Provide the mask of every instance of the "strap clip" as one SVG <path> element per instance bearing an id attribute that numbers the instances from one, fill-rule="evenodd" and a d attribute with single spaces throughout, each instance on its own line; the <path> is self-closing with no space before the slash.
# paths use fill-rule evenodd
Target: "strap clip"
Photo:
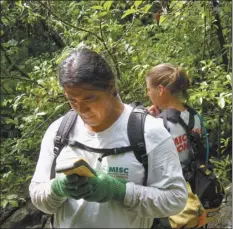
<path id="1" fill-rule="evenodd" d="M 148 158 L 147 154 L 145 154 L 141 156 L 142 162 L 143 165 L 147 165 L 148 163 Z"/>
<path id="2" fill-rule="evenodd" d="M 54 142 L 56 145 L 60 145 L 61 143 L 61 136 L 56 136 L 54 140 Z"/>

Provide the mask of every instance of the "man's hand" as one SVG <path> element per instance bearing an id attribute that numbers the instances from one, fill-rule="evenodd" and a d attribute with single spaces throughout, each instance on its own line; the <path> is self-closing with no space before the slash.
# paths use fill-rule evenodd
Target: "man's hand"
<path id="1" fill-rule="evenodd" d="M 52 181 L 51 188 L 54 193 L 58 196 L 72 198 L 77 200 L 88 196 L 91 194 L 92 194 L 92 185 L 88 184 L 88 178 L 83 176 L 84 177 L 79 176 L 75 174 L 71 174 L 73 175 L 61 176 L 57 177 Z"/>
<path id="2" fill-rule="evenodd" d="M 126 191 L 126 186 L 125 182 L 122 182 L 114 178 L 109 175 L 102 172 L 96 174 L 98 174 L 98 176 L 91 178 L 88 179 L 88 183 L 93 186 L 93 193 L 86 197 L 83 198 L 86 200 L 92 202 L 97 202 L 101 203 L 106 202 L 112 200 L 116 200 L 122 202 L 124 201 L 124 199 Z"/>

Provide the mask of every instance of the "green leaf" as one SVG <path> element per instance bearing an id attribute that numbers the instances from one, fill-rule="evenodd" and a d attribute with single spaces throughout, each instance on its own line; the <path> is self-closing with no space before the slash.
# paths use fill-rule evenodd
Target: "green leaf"
<path id="1" fill-rule="evenodd" d="M 11 205 L 14 207 L 18 207 L 18 202 L 14 200 L 10 200 L 9 203 Z"/>
<path id="2" fill-rule="evenodd" d="M 15 194 L 10 194 L 12 195 L 7 195 L 6 198 L 7 199 L 9 200 L 16 199 L 19 197 Z"/>
<path id="3" fill-rule="evenodd" d="M 114 1 L 106 1 L 103 6 L 103 8 L 107 11 L 109 11 L 110 8 L 113 2 Z"/>
<path id="4" fill-rule="evenodd" d="M 138 7 L 142 2 L 143 1 L 141 1 L 135 1 L 134 3 L 136 10 Z"/>
<path id="5" fill-rule="evenodd" d="M 9 202 L 7 201 L 9 200 L 4 199 L 1 203 L 1 207 L 4 208 L 6 207 Z"/>
<path id="6" fill-rule="evenodd" d="M 65 105 L 67 103 L 62 103 L 64 104 L 61 104 L 55 107 L 55 111 L 59 110 L 59 109 Z"/>
<path id="7" fill-rule="evenodd" d="M 203 98 L 201 96 L 199 99 L 199 104 L 201 105 L 203 102 Z"/>
<path id="8" fill-rule="evenodd" d="M 35 115 L 37 116 L 42 116 L 46 115 L 46 112 L 40 112 Z"/>
<path id="9" fill-rule="evenodd" d="M 231 82 L 232 80 L 231 76 L 228 74 L 226 76 L 227 80 Z"/>
<path id="10" fill-rule="evenodd" d="M 127 16 L 136 12 L 137 12 L 136 9 L 129 9 L 122 15 L 121 19 L 125 18 Z"/>
<path id="11" fill-rule="evenodd" d="M 103 10 L 103 7 L 98 5 L 93 6 L 91 7 L 92 9 Z"/>
<path id="12" fill-rule="evenodd" d="M 150 9 L 152 5 L 151 4 L 147 4 L 142 8 L 140 9 L 145 13 L 147 13 L 149 9 Z"/>
<path id="13" fill-rule="evenodd" d="M 225 100 L 223 96 L 222 96 L 218 98 L 218 104 L 221 109 L 223 109 L 225 106 Z"/>
<path id="14" fill-rule="evenodd" d="M 162 15 L 161 14 L 160 20 L 160 24 L 164 22 L 166 20 L 166 16 Z"/>
<path id="15" fill-rule="evenodd" d="M 13 40 L 8 41 L 8 44 L 11 46 L 17 46 L 18 42 L 16 40 L 12 39 Z"/>
<path id="16" fill-rule="evenodd" d="M 108 14 L 107 13 L 107 12 L 101 12 L 97 14 L 97 17 L 103 17 Z"/>
<path id="17" fill-rule="evenodd" d="M 205 16 L 206 18 L 206 12 L 204 12 L 201 14 L 201 18 L 204 19 Z"/>

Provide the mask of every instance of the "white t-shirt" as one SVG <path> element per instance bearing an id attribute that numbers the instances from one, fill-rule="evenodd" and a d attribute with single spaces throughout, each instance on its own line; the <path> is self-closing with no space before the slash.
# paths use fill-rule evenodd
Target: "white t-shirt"
<path id="1" fill-rule="evenodd" d="M 183 127 L 178 123 L 173 123 L 168 121 L 168 123 L 167 125 L 170 130 L 170 133 L 175 144 L 177 149 L 182 167 L 186 167 L 189 162 L 191 158 L 191 154 L 189 146 L 188 147 L 187 135 Z M 201 136 L 201 125 L 199 117 L 196 114 L 194 117 L 194 126 L 192 130 L 194 132 L 196 132 L 200 134 Z M 190 113 L 186 110 L 182 112 L 181 112 L 180 116 L 184 121 L 187 125 L 188 125 Z"/>
<path id="2" fill-rule="evenodd" d="M 104 157 L 101 163 L 97 160 L 100 154 L 89 152 L 79 149 L 73 149 L 68 146 L 63 149 L 57 159 L 57 163 L 61 163 L 81 155 L 86 158 L 94 169 L 101 169 L 113 177 L 120 177 L 126 179 L 126 194 L 123 203 L 115 201 L 111 201 L 104 203 L 88 202 L 82 199 L 77 200 L 55 196 L 51 189 L 50 171 L 53 160 L 53 139 L 61 122 L 61 118 L 52 123 L 46 132 L 42 141 L 40 154 L 36 169 L 29 188 L 32 202 L 36 207 L 46 213 L 55 214 L 55 227 L 62 228 L 144 228 L 150 228 L 154 218 L 158 218 L 165 217 L 176 214 L 184 208 L 187 200 L 187 194 L 186 183 L 183 177 L 179 159 L 174 143 L 170 135 L 164 127 L 162 119 L 156 119 L 148 115 L 145 121 L 145 131 L 144 135 L 148 157 L 148 187 L 143 186 L 144 170 L 143 166 L 135 157 L 133 151 L 118 155 Z M 127 123 L 133 107 L 125 105 L 124 111 L 114 124 L 103 132 L 95 133 L 88 130 L 79 116 L 70 134 L 70 139 L 76 140 L 88 146 L 96 148 L 112 148 L 126 146 L 130 146 L 127 131 Z"/>

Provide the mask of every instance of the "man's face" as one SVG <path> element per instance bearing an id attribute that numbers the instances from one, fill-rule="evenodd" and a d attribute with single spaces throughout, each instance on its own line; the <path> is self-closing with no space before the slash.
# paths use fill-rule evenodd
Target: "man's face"
<path id="1" fill-rule="evenodd" d="M 108 121 L 108 118 L 111 113 L 112 100 L 113 94 L 108 91 L 104 91 L 98 90 L 88 85 L 84 85 L 80 86 L 65 86 L 64 89 L 66 97 L 69 102 L 71 106 L 78 114 L 87 126 L 94 127 L 98 127 L 97 126 L 101 128 L 101 125 Z"/>

